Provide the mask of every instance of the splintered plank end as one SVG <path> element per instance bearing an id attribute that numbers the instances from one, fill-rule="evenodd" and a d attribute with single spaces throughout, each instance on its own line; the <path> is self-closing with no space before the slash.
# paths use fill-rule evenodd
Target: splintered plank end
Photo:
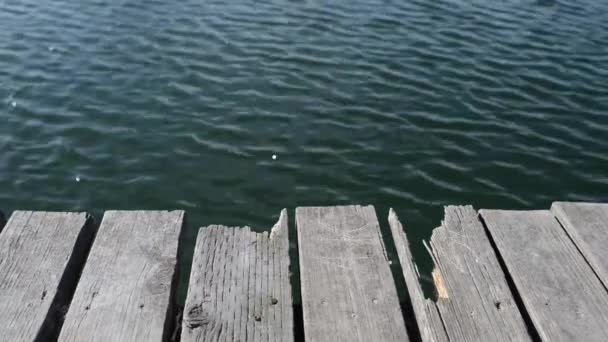
<path id="1" fill-rule="evenodd" d="M 204 341 L 294 341 L 292 296 L 289 275 L 289 248 L 287 218 L 287 211 L 283 210 L 278 221 L 269 232 L 255 233 L 248 227 L 228 227 L 216 225 L 200 228 L 197 239 L 183 320 L 181 340 L 185 342 Z"/>

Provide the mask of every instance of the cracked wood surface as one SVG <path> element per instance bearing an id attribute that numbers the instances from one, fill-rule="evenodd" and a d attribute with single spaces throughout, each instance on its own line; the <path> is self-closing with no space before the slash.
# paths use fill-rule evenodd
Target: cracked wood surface
<path id="1" fill-rule="evenodd" d="M 470 206 L 445 206 L 444 218 L 441 226 L 433 231 L 430 241 L 431 250 L 437 273 L 443 281 L 447 298 L 438 298 L 437 305 L 450 340 L 465 341 L 531 341 L 526 326 L 511 292 L 496 255 L 475 210 Z"/>
<path id="2" fill-rule="evenodd" d="M 393 209 L 389 210 L 389 224 L 403 273 L 404 278 L 419 330 L 422 342 L 448 342 L 449 340 L 437 308 L 434 301 L 425 298 L 419 280 L 419 274 L 412 255 L 407 237 L 402 225 L 397 215 Z"/>
<path id="3" fill-rule="evenodd" d="M 439 297 L 436 302 L 423 299 L 418 283 L 417 274 L 413 275 L 411 254 L 401 225 L 392 211 L 389 220 L 409 292 L 413 302 L 423 341 L 435 341 L 443 328 L 451 341 L 531 341 L 525 322 L 518 309 L 496 255 L 475 210 L 470 206 L 446 206 L 442 225 L 433 231 L 430 242 L 430 252 L 435 265 L 433 277 Z M 433 317 L 435 310 L 426 307 L 435 305 L 442 320 Z M 438 340 L 445 339 L 440 335 Z"/>
<path id="4" fill-rule="evenodd" d="M 0 234 L 0 341 L 19 341 L 50 340 L 56 338 L 63 312 L 68 305 L 94 234 L 93 227 L 88 224 L 88 215 L 84 213 L 72 213 L 15 211 Z"/>
<path id="5" fill-rule="evenodd" d="M 480 210 L 480 214 L 483 219 L 502 258 L 536 330 L 543 341 L 608 341 L 608 293 L 583 256 L 550 211 L 544 210 L 526 211 Z"/>
<path id="6" fill-rule="evenodd" d="M 166 341 L 172 332 L 174 302 L 174 293 L 177 284 L 176 273 L 180 234 L 182 230 L 184 211 L 107 211 L 104 216 L 66 317 L 60 336 L 58 341 Z"/>
<path id="7" fill-rule="evenodd" d="M 408 341 L 406 330 L 393 278 L 390 270 L 374 208 L 370 206 L 340 206 L 336 207 L 297 207 L 296 212 L 296 223 L 298 235 L 302 299 L 305 336 L 306 341 Z"/>
<path id="8" fill-rule="evenodd" d="M 551 209 L 564 228 L 602 281 L 604 286 L 608 288 L 608 254 L 606 251 L 608 244 L 608 204 L 592 203 L 556 202 L 552 205 Z"/>
<path id="9" fill-rule="evenodd" d="M 277 223 L 272 229 L 270 235 L 266 232 L 260 233 L 252 232 L 249 227 L 239 228 L 232 228 L 221 226 L 211 226 L 200 229 L 197 239 L 183 319 L 181 342 L 206 341 L 293 341 L 293 312 L 289 271 L 287 212 L 283 210 Z"/>

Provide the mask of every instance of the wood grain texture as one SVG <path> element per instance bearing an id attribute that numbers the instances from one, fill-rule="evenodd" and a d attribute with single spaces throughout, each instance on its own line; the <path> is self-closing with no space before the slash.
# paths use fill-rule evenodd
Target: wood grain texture
<path id="1" fill-rule="evenodd" d="M 461 341 L 531 341 L 523 318 L 520 313 L 495 253 L 475 210 L 470 206 L 445 206 L 443 224 L 433 231 L 430 241 L 432 255 L 435 265 L 435 270 L 441 277 L 446 294 L 438 299 L 437 305 L 450 340 Z"/>
<path id="2" fill-rule="evenodd" d="M 394 210 L 390 208 L 388 220 L 392 235 L 395 245 L 412 306 L 419 330 L 422 342 L 445 342 L 449 341 L 442 321 L 434 301 L 425 298 L 419 280 L 419 274 L 409 247 L 409 243 L 406 234 L 400 221 Z"/>
<path id="3" fill-rule="evenodd" d="M 184 211 L 107 211 L 104 216 L 65 320 L 59 339 L 65 341 L 165 341 L 172 331 L 174 300 L 173 296 L 176 286 L 177 261 L 180 235 L 184 217 Z"/>
<path id="4" fill-rule="evenodd" d="M 608 254 L 606 251 L 608 244 L 608 204 L 590 203 L 554 202 L 551 208 L 552 211 L 597 274 L 607 289 L 608 287 Z"/>
<path id="5" fill-rule="evenodd" d="M 375 211 L 372 206 L 341 206 L 337 207 L 300 207 L 296 209 L 296 222 L 297 226 L 305 339 L 310 341 L 408 341 L 404 320 L 400 308 L 396 290 L 385 252 Z"/>
<path id="6" fill-rule="evenodd" d="M 550 211 L 520 211 L 480 210 L 481 215 L 513 280 L 528 313 L 541 339 L 545 341 L 608 341 L 608 294 L 600 281 Z"/>
<path id="7" fill-rule="evenodd" d="M 181 342 L 206 341 L 293 341 L 293 312 L 289 271 L 287 212 L 283 210 L 277 223 L 272 229 L 270 234 L 252 232 L 249 227 L 239 228 L 232 228 L 221 226 L 211 226 L 200 229 L 197 239 L 184 314 Z"/>
<path id="8" fill-rule="evenodd" d="M 86 213 L 69 213 L 47 212 L 15 211 L 0 236 L 0 341 L 46 341 L 56 338 L 63 314 L 70 300 L 94 235 L 94 230 Z"/>

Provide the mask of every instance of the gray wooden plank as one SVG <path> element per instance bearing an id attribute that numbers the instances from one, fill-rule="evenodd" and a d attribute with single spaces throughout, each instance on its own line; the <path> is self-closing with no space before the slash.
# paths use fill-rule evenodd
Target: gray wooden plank
<path id="1" fill-rule="evenodd" d="M 277 223 L 272 229 L 270 234 L 252 232 L 249 227 L 235 228 L 220 226 L 212 226 L 200 229 L 197 239 L 183 319 L 181 341 L 293 341 L 293 314 L 289 268 L 287 212 L 283 210 Z"/>
<path id="2" fill-rule="evenodd" d="M 296 209 L 296 219 L 298 235 L 303 312 L 305 336 L 307 341 L 408 341 L 405 325 L 392 275 L 390 271 L 374 208 L 370 206 L 342 206 L 338 207 L 300 207 Z"/>
<path id="3" fill-rule="evenodd" d="M 435 266 L 435 279 L 440 278 L 442 282 L 442 296 L 438 298 L 437 306 L 450 339 L 460 341 L 522 341 L 531 340 L 523 318 L 520 313 L 495 253 L 475 210 L 470 206 L 445 206 L 443 224 L 433 231 L 430 241 L 431 251 Z"/>
<path id="4" fill-rule="evenodd" d="M 442 321 L 437 308 L 435 304 L 432 300 L 425 298 L 420 284 L 418 272 L 410 249 L 408 240 L 402 225 L 395 211 L 391 208 L 389 212 L 389 224 L 403 273 L 404 278 L 419 330 L 422 342 L 445 342 L 449 341 Z"/>
<path id="5" fill-rule="evenodd" d="M 261 287 L 261 293 L 267 293 L 267 300 L 262 300 L 260 308 L 260 315 L 263 316 L 264 306 L 269 306 L 272 296 L 272 291 L 269 291 L 268 280 L 269 268 L 270 270 L 268 259 L 268 237 L 267 232 L 262 232 L 264 233 L 260 234 L 263 238 L 261 242 L 262 258 Z M 269 341 L 269 336 L 268 332 L 269 328 L 272 324 L 272 319 L 274 319 L 274 310 L 273 310 L 268 313 L 268 324 L 258 325 L 261 326 L 261 336 L 260 341 Z"/>
<path id="6" fill-rule="evenodd" d="M 270 236 L 271 240 L 271 247 L 276 256 L 274 262 L 279 264 L 277 273 L 275 273 L 275 277 L 278 276 L 279 280 L 276 287 L 278 291 L 277 301 L 272 301 L 279 311 L 275 312 L 275 319 L 280 316 L 280 330 L 278 327 L 275 335 L 276 341 L 289 341 L 293 339 L 294 333 L 294 322 L 292 296 L 292 292 L 290 280 L 290 266 L 289 249 L 288 228 L 287 211 L 284 209 L 281 213 L 280 219 L 277 227 L 271 230 Z M 276 314 L 280 311 L 280 315 Z"/>
<path id="7" fill-rule="evenodd" d="M 248 270 L 247 282 L 248 286 L 248 291 L 243 298 L 247 298 L 247 302 L 248 306 L 245 308 L 247 324 L 246 336 L 250 339 L 254 339 L 255 325 L 255 319 L 251 319 L 251 317 L 256 315 L 255 311 L 256 295 L 249 295 L 256 293 L 256 264 L 258 261 L 256 254 L 257 250 L 257 235 L 247 234 L 250 241 L 247 249 L 249 257 L 248 256 L 249 263 L 246 267 Z M 251 248 L 252 244 L 255 248 Z"/>
<path id="8" fill-rule="evenodd" d="M 179 243 L 184 217 L 184 211 L 107 211 L 104 216 L 66 317 L 59 339 L 61 341 L 164 341 L 171 335 L 173 326 L 174 293 L 177 285 L 177 274 Z"/>
<path id="9" fill-rule="evenodd" d="M 550 211 L 520 211 L 480 210 L 481 215 L 492 237 L 530 317 L 541 339 L 545 341 L 574 341 L 583 339 L 587 341 L 608 341 L 608 293 L 580 253 Z"/>
<path id="10" fill-rule="evenodd" d="M 278 270 L 275 266 L 275 259 L 276 255 L 273 249 L 271 244 L 269 243 L 268 247 L 268 251 L 267 260 L 268 260 L 267 267 L 268 270 L 266 284 L 267 282 L 267 290 L 270 294 L 271 298 L 279 299 L 280 297 L 277 288 L 271 285 L 275 282 L 279 282 L 278 275 Z M 269 313 L 271 315 L 271 319 L 270 323 L 268 327 L 268 341 L 276 341 L 277 337 L 276 333 L 278 328 L 280 331 L 280 327 L 278 319 L 280 316 L 281 310 L 279 306 L 276 309 Z"/>
<path id="11" fill-rule="evenodd" d="M 0 341 L 19 341 L 50 340 L 55 339 L 61 324 L 62 314 L 69 304 L 93 237 L 94 230 L 86 213 L 33 212 L 29 211 L 14 211 L 5 228 L 0 234 Z"/>
<path id="12" fill-rule="evenodd" d="M 224 290 L 226 290 L 225 281 L 226 278 L 224 277 L 226 266 L 228 264 L 227 259 L 232 251 L 229 247 L 229 243 L 232 241 L 232 237 L 234 234 L 234 230 L 224 230 L 220 229 L 222 234 L 221 243 L 219 253 L 214 255 L 213 266 L 215 277 L 215 279 L 223 279 L 223 282 L 212 282 L 212 292 L 218 295 L 212 297 L 214 300 L 214 309 L 221 314 L 220 315 L 225 316 L 221 308 L 225 305 L 223 295 Z M 212 325 L 211 334 L 212 338 L 210 340 L 220 341 L 220 335 L 225 332 L 224 327 L 226 323 L 224 317 L 220 317 L 216 324 Z"/>
<path id="13" fill-rule="evenodd" d="M 235 294 L 235 308 L 236 312 L 235 317 L 239 320 L 234 324 L 239 326 L 239 334 L 237 335 L 238 341 L 247 341 L 248 322 L 247 318 L 248 314 L 248 307 L 249 301 L 248 297 L 249 285 L 250 253 L 250 248 L 248 248 L 250 244 L 250 238 L 245 234 L 238 234 L 240 241 L 240 245 L 238 253 L 238 257 L 235 262 L 238 266 L 239 270 L 235 279 L 239 290 Z"/>
<path id="14" fill-rule="evenodd" d="M 229 313 L 225 311 L 225 322 L 227 322 L 234 317 L 240 317 L 240 306 L 236 299 L 239 291 L 238 283 L 241 278 L 238 269 L 241 265 L 237 261 L 242 253 L 241 248 L 241 234 L 234 234 L 231 240 L 233 253 L 230 256 L 230 262 L 229 266 L 230 276 L 229 275 L 230 285 L 228 288 L 228 301 L 230 306 L 234 308 L 234 311 Z M 225 341 L 232 341 L 237 339 L 240 335 L 239 330 L 240 324 L 236 321 L 235 324 L 230 324 L 226 323 L 227 332 Z"/>
<path id="15" fill-rule="evenodd" d="M 256 234 L 256 254 L 255 293 L 263 293 L 262 285 L 263 275 L 263 241 L 266 237 L 261 234 Z M 263 296 L 254 296 L 255 300 L 254 313 L 254 320 L 257 322 L 262 313 Z M 254 324 L 255 336 L 254 341 L 263 341 L 265 340 L 261 337 L 263 326 L 260 324 Z"/>
<path id="16" fill-rule="evenodd" d="M 606 253 L 606 246 L 608 246 L 608 204 L 592 203 L 554 202 L 551 208 L 552 211 L 592 267 L 607 289 L 608 287 L 608 253 Z"/>

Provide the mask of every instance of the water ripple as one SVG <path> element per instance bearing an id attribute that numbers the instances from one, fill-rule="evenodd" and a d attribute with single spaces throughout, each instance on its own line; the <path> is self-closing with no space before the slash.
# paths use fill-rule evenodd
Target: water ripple
<path id="1" fill-rule="evenodd" d="M 545 207 L 552 199 L 608 200 L 607 168 L 608 162 L 608 2 L 587 0 L 515 1 L 392 1 L 362 0 L 322 4 L 309 1 L 266 0 L 206 1 L 23 1 L 0 2 L 0 199 L 6 211 L 18 208 L 86 209 L 192 207 L 190 222 L 268 226 L 280 208 L 311 204 L 366 203 L 403 208 L 413 229 L 425 229 L 438 225 L 437 206 L 448 203 L 473 203 L 480 207 Z M 75 174 L 84 180 L 76 184 Z"/>

